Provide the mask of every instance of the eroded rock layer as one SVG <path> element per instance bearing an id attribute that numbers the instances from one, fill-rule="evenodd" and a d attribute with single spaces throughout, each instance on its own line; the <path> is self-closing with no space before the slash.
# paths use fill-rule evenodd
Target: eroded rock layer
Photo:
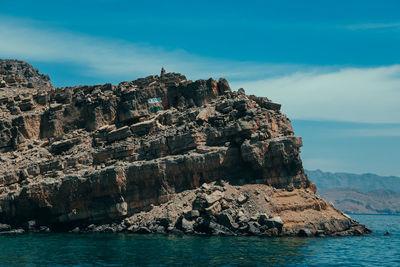
<path id="1" fill-rule="evenodd" d="M 0 60 L 0 222 L 16 227 L 29 225 L 25 229 L 39 229 L 47 226 L 52 230 L 68 230 L 93 224 L 115 223 L 172 200 L 182 192 L 199 188 L 202 184 L 223 180 L 234 185 L 260 184 L 287 192 L 307 190 L 307 194 L 314 195 L 315 187 L 305 175 L 300 157 L 301 138 L 294 136 L 291 124 L 288 118 L 280 112 L 280 105 L 264 97 L 246 95 L 243 90 L 232 92 L 226 79 L 189 81 L 181 74 L 162 72 L 160 76 L 152 76 L 116 85 L 107 84 L 103 85 L 54 88 L 46 75 L 40 74 L 27 63 L 14 60 Z M 348 219 L 332 208 L 331 212 L 337 213 L 333 218 Z M 300 202 L 294 211 L 301 208 L 304 203 Z M 320 210 L 328 208 L 324 205 Z"/>

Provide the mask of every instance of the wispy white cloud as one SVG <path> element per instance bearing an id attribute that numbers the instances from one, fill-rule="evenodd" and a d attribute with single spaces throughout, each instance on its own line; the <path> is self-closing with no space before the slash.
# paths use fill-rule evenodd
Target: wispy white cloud
<path id="1" fill-rule="evenodd" d="M 0 57 L 11 57 L 28 60 L 56 62 L 69 62 L 84 66 L 85 74 L 94 76 L 101 75 L 109 77 L 133 78 L 140 76 L 158 73 L 163 65 L 168 71 L 188 73 L 192 79 L 210 77 L 228 77 L 232 79 L 250 79 L 261 76 L 265 77 L 284 73 L 307 67 L 293 64 L 276 64 L 232 61 L 198 56 L 179 49 L 171 51 L 158 47 L 112 39 L 107 39 L 49 28 L 39 22 L 22 20 L 8 17 L 0 16 L 0 35 L 3 40 L 0 44 Z"/>
<path id="2" fill-rule="evenodd" d="M 283 111 L 293 118 L 368 122 L 400 122 L 399 106 L 400 92 L 400 65 L 372 68 L 332 68 L 291 64 L 276 64 L 253 62 L 241 62 L 197 56 L 181 50 L 168 51 L 162 48 L 96 37 L 48 28 L 38 22 L 21 20 L 0 16 L 0 56 L 34 61 L 61 62 L 69 62 L 81 66 L 85 74 L 100 77 L 120 78 L 124 80 L 157 73 L 163 65 L 169 71 L 186 73 L 190 79 L 228 77 L 232 82 L 233 89 L 244 87 L 250 93 L 265 96 L 283 104 Z"/>
<path id="3" fill-rule="evenodd" d="M 352 30 L 360 30 L 379 29 L 400 29 L 400 22 L 396 22 L 394 23 L 374 23 L 360 24 L 356 24 L 347 26 L 347 29 Z"/>
<path id="4" fill-rule="evenodd" d="M 393 65 L 393 66 L 370 68 L 344 68 L 336 71 L 322 72 L 317 71 L 311 72 L 300 72 L 278 77 L 246 82 L 236 82 L 233 86 L 247 88 L 248 92 L 269 97 L 273 100 L 283 104 L 283 111 L 287 113 L 290 118 L 345 121 L 363 122 L 400 123 L 400 65 Z"/>

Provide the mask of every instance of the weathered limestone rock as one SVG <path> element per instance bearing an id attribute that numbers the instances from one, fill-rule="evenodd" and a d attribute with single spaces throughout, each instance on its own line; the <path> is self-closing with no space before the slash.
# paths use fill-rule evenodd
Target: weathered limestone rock
<path id="1" fill-rule="evenodd" d="M 0 60 L 0 222 L 13 228 L 34 231 L 58 230 L 71 231 L 156 233 L 257 234 L 270 236 L 284 234 L 297 235 L 301 229 L 308 229 L 299 218 L 289 214 L 307 210 L 314 216 L 326 212 L 328 217 L 311 232 L 323 229 L 324 234 L 347 231 L 346 234 L 365 233 L 366 229 L 337 212 L 321 199 L 315 197 L 315 188 L 304 172 L 300 158 L 301 138 L 294 136 L 290 120 L 280 112 L 280 106 L 264 97 L 249 96 L 243 91 L 233 92 L 225 79 L 189 81 L 182 74 L 162 72 L 161 76 L 155 75 L 115 85 L 108 84 L 102 85 L 53 88 L 48 76 L 42 74 L 25 62 L 13 60 Z M 279 200 L 290 200 L 275 193 L 283 194 L 296 192 L 298 202 L 280 204 Z M 259 184 L 264 192 L 241 192 L 241 187 Z M 222 179 L 238 187 L 237 191 L 214 183 Z M 179 204 L 182 199 L 189 201 Z"/>
<path id="2" fill-rule="evenodd" d="M 209 195 L 208 194 L 205 198 L 208 205 L 210 206 L 216 202 L 220 200 L 224 197 L 224 193 L 220 191 L 216 190 L 218 191 L 215 191 Z"/>
<path id="3" fill-rule="evenodd" d="M 52 87 L 49 76 L 43 74 L 39 74 L 38 70 L 32 67 L 32 66 L 25 62 L 17 60 L 0 60 L 0 82 L 2 85 L 2 87 L 12 87 L 35 88 L 48 89 Z"/>
<path id="4" fill-rule="evenodd" d="M 177 234 L 181 233 L 190 234 L 234 235 L 279 236 L 295 236 L 310 237 L 314 236 L 321 237 L 327 236 L 358 235 L 369 233 L 369 229 L 348 218 L 343 218 L 340 212 L 327 205 L 321 210 L 312 205 L 310 206 L 305 205 L 300 209 L 295 210 L 283 203 L 297 203 L 301 200 L 306 203 L 308 198 L 313 198 L 314 193 L 306 189 L 294 189 L 289 196 L 287 190 L 274 188 L 264 184 L 250 184 L 242 186 L 233 186 L 226 182 L 219 181 L 219 186 L 215 182 L 204 184 L 198 189 L 187 190 L 177 194 L 169 201 L 154 207 L 148 211 L 143 211 L 125 219 L 120 225 L 113 225 L 114 232 L 132 232 L 132 228 L 146 227 L 150 233 Z M 220 192 L 221 187 L 225 195 L 220 199 L 209 206 L 206 202 L 199 206 L 207 196 L 212 196 L 213 192 Z M 240 195 L 248 195 L 248 201 L 241 205 L 231 199 L 239 198 Z M 259 196 L 270 193 L 273 203 L 269 203 L 263 198 Z M 82 228 L 82 232 L 91 232 L 92 228 Z M 229 200 L 225 206 L 221 204 Z M 320 219 L 325 217 L 325 221 Z"/>

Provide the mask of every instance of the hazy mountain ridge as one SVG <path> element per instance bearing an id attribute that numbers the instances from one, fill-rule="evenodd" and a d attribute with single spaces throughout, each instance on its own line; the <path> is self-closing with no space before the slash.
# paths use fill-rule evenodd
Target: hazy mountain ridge
<path id="1" fill-rule="evenodd" d="M 338 173 L 324 172 L 320 170 L 306 170 L 306 173 L 312 181 L 312 182 L 316 184 L 319 190 L 329 189 L 334 188 L 354 188 L 362 191 L 367 192 L 378 189 L 385 189 L 400 193 L 400 177 L 392 176 L 381 176 L 374 174 L 369 173 L 363 174 L 342 173 Z"/>
<path id="2" fill-rule="evenodd" d="M 334 203 L 335 207 L 345 212 L 350 213 L 390 214 L 400 214 L 400 178 L 393 176 L 381 176 L 373 174 L 366 174 L 336 173 L 324 172 L 320 170 L 311 171 L 306 169 L 306 172 L 311 181 L 317 185 L 318 191 L 321 196 Z"/>
<path id="3" fill-rule="evenodd" d="M 336 208 L 348 213 L 358 213 L 381 214 L 400 214 L 400 195 L 392 191 L 383 189 L 371 191 L 366 193 L 350 188 L 335 188 L 333 189 L 321 190 L 320 194 L 325 198 L 333 202 Z"/>

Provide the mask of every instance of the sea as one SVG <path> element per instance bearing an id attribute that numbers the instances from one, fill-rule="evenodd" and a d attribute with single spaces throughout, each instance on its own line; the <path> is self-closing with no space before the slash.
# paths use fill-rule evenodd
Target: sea
<path id="1" fill-rule="evenodd" d="M 61 233 L 9 235 L 0 235 L 0 266 L 269 266 L 273 265 L 284 266 L 400 266 L 400 216 L 388 215 L 350 215 L 355 219 L 371 228 L 374 232 L 368 236 L 354 237 L 298 238 L 224 237 L 178 236 L 143 235 L 125 234 L 83 234 Z M 386 231 L 390 231 L 392 235 L 384 236 Z"/>

